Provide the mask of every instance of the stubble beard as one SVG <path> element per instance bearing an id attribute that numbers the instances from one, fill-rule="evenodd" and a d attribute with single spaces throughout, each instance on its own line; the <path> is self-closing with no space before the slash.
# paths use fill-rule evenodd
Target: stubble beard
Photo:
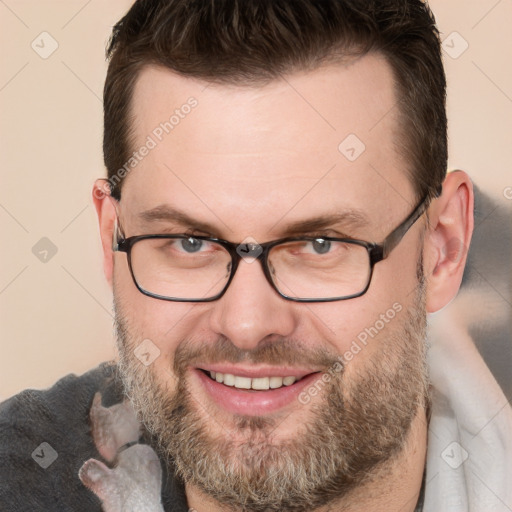
<path id="1" fill-rule="evenodd" d="M 425 408 L 429 402 L 426 357 L 426 320 L 424 287 L 420 283 L 414 307 L 403 310 L 405 317 L 399 330 L 389 324 L 389 337 L 371 340 L 379 345 L 358 372 L 352 372 L 350 381 L 344 379 L 345 371 L 337 372 L 308 407 L 307 415 L 300 412 L 301 405 L 296 402 L 301 425 L 293 439 L 278 439 L 279 422 L 265 417 L 235 417 L 228 428 L 219 427 L 219 421 L 207 413 L 190 394 L 187 384 L 185 367 L 199 354 L 235 362 L 247 359 L 247 355 L 224 338 L 213 345 L 194 349 L 184 340 L 175 353 L 174 372 L 178 383 L 171 394 L 160 385 L 150 367 L 144 367 L 134 355 L 133 350 L 140 341 L 124 315 L 119 300 L 115 305 L 120 374 L 125 390 L 145 428 L 154 436 L 156 449 L 162 458 L 180 478 L 226 508 L 239 512 L 310 512 L 325 505 L 342 500 L 380 473 L 403 452 L 414 419 L 421 408 Z M 284 341 L 261 347 L 250 357 L 253 362 L 272 362 L 286 365 L 305 358 L 325 364 L 329 358 L 321 352 L 305 356 L 293 353 L 293 345 Z"/>

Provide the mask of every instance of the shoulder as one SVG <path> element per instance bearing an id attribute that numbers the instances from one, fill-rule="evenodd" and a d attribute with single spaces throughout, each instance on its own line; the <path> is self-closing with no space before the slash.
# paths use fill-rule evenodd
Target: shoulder
<path id="1" fill-rule="evenodd" d="M 122 400 L 121 387 L 113 363 L 105 363 L 81 376 L 68 375 L 46 390 L 25 390 L 0 404 L 0 509 L 7 504 L 11 510 L 43 509 L 48 510 L 100 510 L 98 500 L 83 487 L 77 475 L 81 464 L 96 453 L 90 433 L 88 417 L 91 404 L 96 391 L 101 391 L 107 402 L 116 403 Z"/>

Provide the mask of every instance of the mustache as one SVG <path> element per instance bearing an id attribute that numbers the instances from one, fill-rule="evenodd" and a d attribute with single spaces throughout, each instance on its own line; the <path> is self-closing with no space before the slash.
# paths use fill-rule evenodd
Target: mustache
<path id="1" fill-rule="evenodd" d="M 282 337 L 273 337 L 260 343 L 256 348 L 248 350 L 239 348 L 224 336 L 219 336 L 214 342 L 210 343 L 201 342 L 197 343 L 190 340 L 183 340 L 176 349 L 173 366 L 174 373 L 180 377 L 184 375 L 188 366 L 196 366 L 201 363 L 229 363 L 234 364 L 241 363 L 295 366 L 308 366 L 327 370 L 337 363 L 344 365 L 341 356 L 324 348 L 310 348 L 300 341 Z"/>

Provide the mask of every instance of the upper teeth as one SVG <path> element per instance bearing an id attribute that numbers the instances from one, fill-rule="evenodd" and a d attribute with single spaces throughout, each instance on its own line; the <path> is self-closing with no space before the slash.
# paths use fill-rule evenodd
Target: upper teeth
<path id="1" fill-rule="evenodd" d="M 277 376 L 253 378 L 238 376 L 231 374 L 210 371 L 210 376 L 218 382 L 229 386 L 233 386 L 237 388 L 243 389 L 266 390 L 279 388 L 283 386 L 288 386 L 300 379 L 292 375 L 283 377 Z"/>

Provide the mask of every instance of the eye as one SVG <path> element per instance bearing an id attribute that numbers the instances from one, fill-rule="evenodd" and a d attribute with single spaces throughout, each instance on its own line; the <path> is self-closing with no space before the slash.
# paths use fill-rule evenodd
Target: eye
<path id="1" fill-rule="evenodd" d="M 331 241 L 319 238 L 311 242 L 311 246 L 314 252 L 318 254 L 324 254 L 328 253 L 331 249 Z"/>
<path id="2" fill-rule="evenodd" d="M 183 239 L 180 240 L 180 244 L 182 249 L 186 252 L 190 253 L 194 253 L 200 250 L 204 244 L 205 243 L 201 240 L 196 238 L 190 237 L 189 238 Z"/>

